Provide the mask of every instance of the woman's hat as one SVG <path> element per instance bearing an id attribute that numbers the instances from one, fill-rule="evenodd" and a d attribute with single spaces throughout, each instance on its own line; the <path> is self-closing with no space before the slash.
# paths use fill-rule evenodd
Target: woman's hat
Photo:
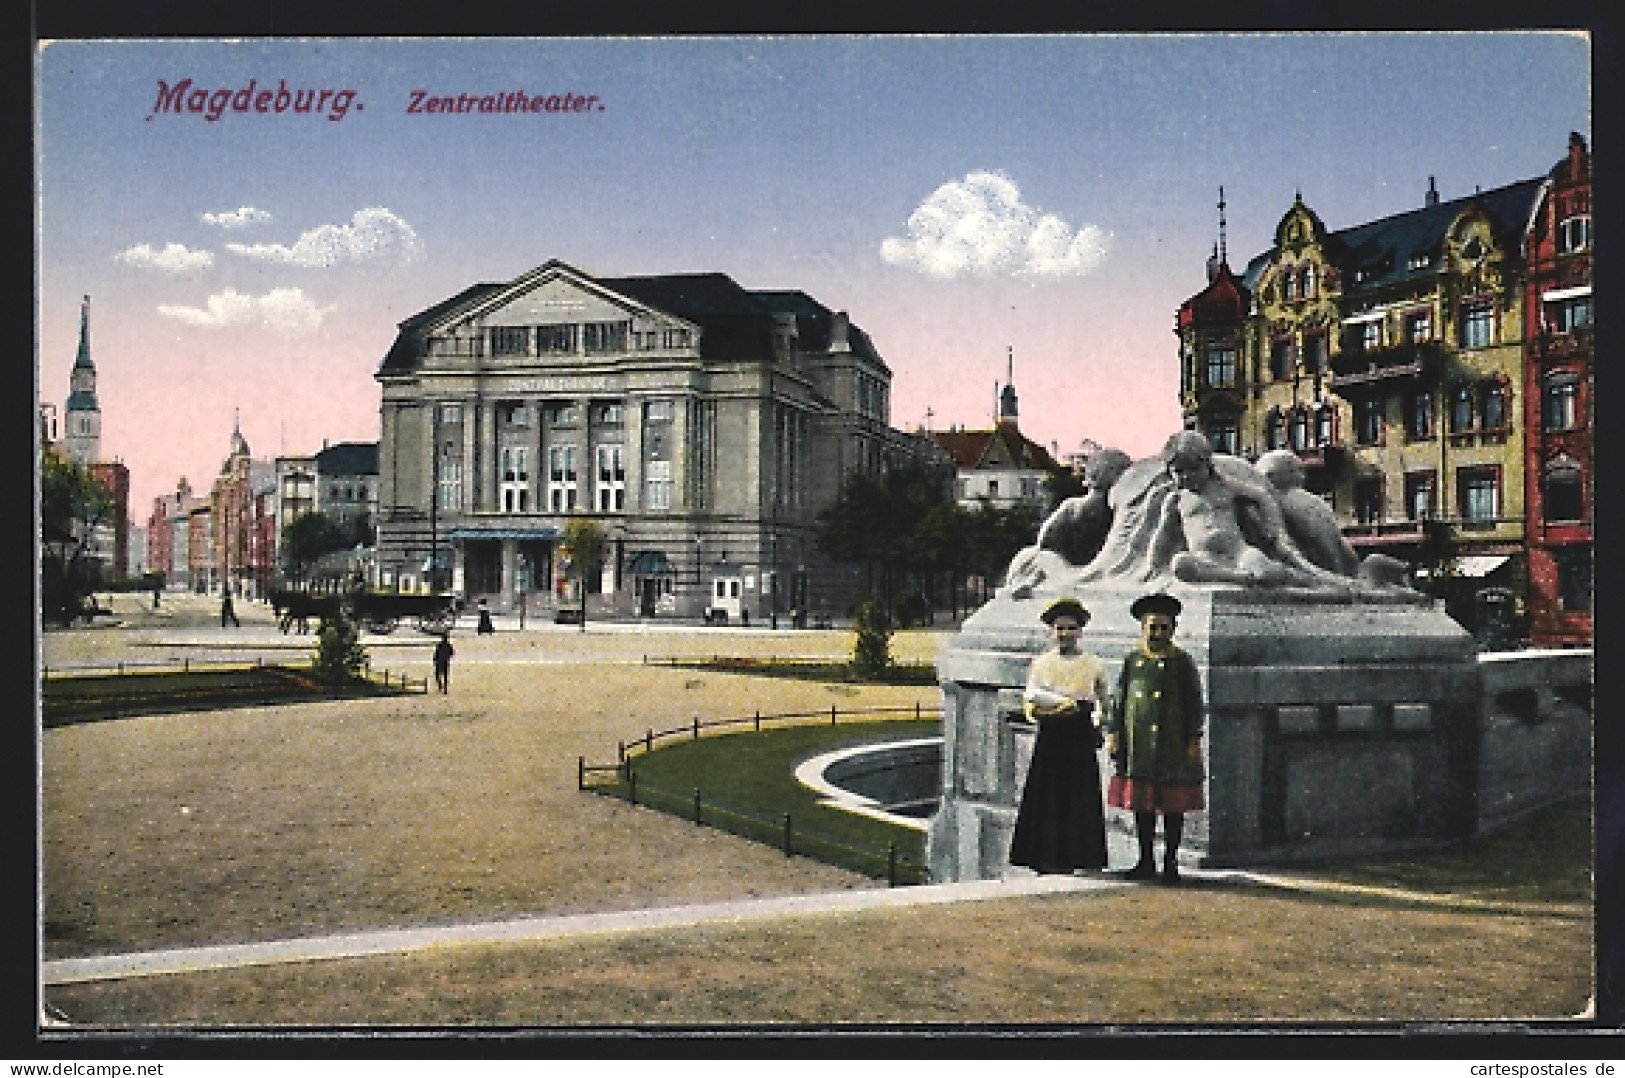
<path id="1" fill-rule="evenodd" d="M 1078 621 L 1080 627 L 1088 622 L 1090 614 L 1080 601 L 1070 596 L 1062 596 L 1053 600 L 1045 607 L 1040 616 L 1044 624 L 1051 625 L 1061 616 L 1069 616 Z"/>
<path id="2" fill-rule="evenodd" d="M 1177 618 L 1182 610 L 1182 604 L 1174 596 L 1161 592 L 1144 595 L 1131 605 L 1130 612 L 1132 617 L 1137 620 L 1143 619 L 1146 615 L 1158 613 Z"/>

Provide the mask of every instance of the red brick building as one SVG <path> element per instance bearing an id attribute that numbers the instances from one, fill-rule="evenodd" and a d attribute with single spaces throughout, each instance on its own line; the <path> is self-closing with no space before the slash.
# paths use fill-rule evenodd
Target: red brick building
<path id="1" fill-rule="evenodd" d="M 1527 274 L 1525 289 L 1526 361 L 1524 366 L 1526 517 L 1529 637 L 1534 645 L 1589 645 L 1592 639 L 1593 547 L 1594 311 L 1590 157 L 1583 137 L 1571 134 L 1568 155 L 1551 170 L 1525 238 Z"/>

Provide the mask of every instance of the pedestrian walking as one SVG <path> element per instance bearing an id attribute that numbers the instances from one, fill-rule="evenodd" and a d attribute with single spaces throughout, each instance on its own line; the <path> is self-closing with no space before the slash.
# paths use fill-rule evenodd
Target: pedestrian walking
<path id="1" fill-rule="evenodd" d="M 1205 808 L 1201 743 L 1203 707 L 1200 675 L 1194 660 L 1172 642 L 1181 605 L 1175 597 L 1157 592 L 1137 599 L 1129 611 L 1141 624 L 1141 641 L 1125 658 L 1106 724 L 1106 746 L 1114 771 L 1107 788 L 1107 804 L 1133 812 L 1139 851 L 1138 863 L 1120 874 L 1131 881 L 1156 879 L 1153 846 L 1157 815 L 1162 815 L 1164 839 L 1163 883 L 1179 884 L 1178 855 L 1185 813 Z"/>
<path id="2" fill-rule="evenodd" d="M 1049 625 L 1054 646 L 1032 662 L 1023 696 L 1025 715 L 1039 726 L 1022 792 L 1010 852 L 1010 864 L 1030 867 L 1042 874 L 1070 874 L 1079 869 L 1100 870 L 1108 864 L 1097 750 L 1102 743 L 1097 712 L 1106 705 L 1108 689 L 1107 666 L 1100 658 L 1079 648 L 1080 632 L 1091 616 L 1077 599 L 1063 596 L 1048 604 L 1040 618 Z"/>
<path id="3" fill-rule="evenodd" d="M 478 615 L 476 632 L 480 635 L 494 634 L 494 628 L 489 610 L 485 600 L 481 599 L 478 603 Z"/>
<path id="4" fill-rule="evenodd" d="M 433 662 L 435 678 L 437 687 L 442 694 L 446 694 L 449 690 L 449 677 L 451 661 L 454 654 L 454 649 L 449 640 L 449 631 L 443 631 L 433 653 Z"/>
<path id="5" fill-rule="evenodd" d="M 224 588 L 222 592 L 221 621 L 221 627 L 225 628 L 228 621 L 235 627 L 240 627 L 240 623 L 234 609 L 232 598 L 229 588 Z"/>

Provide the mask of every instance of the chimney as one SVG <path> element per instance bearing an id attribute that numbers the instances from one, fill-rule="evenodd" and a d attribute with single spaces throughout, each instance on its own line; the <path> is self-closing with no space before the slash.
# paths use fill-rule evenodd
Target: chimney
<path id="1" fill-rule="evenodd" d="M 836 353 L 843 353 L 851 351 L 849 339 L 849 317 L 846 311 L 838 311 L 831 315 L 829 336 L 830 336 L 829 351 Z"/>
<path id="2" fill-rule="evenodd" d="M 1439 194 L 1435 185 L 1435 177 L 1430 175 L 1428 179 L 1428 189 L 1425 196 L 1425 207 L 1433 207 L 1439 205 Z"/>

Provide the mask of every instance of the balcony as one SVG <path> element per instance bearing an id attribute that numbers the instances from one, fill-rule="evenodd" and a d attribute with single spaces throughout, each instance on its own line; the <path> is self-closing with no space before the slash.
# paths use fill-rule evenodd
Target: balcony
<path id="1" fill-rule="evenodd" d="M 1419 380 L 1432 380 L 1442 368 L 1443 354 L 1442 347 L 1433 341 L 1372 350 L 1346 349 L 1332 357 L 1330 386 L 1335 390 L 1344 391 L 1369 386 L 1383 386 L 1396 381 Z"/>
<path id="2" fill-rule="evenodd" d="M 1380 521 L 1342 525 L 1341 531 L 1350 544 L 1356 548 L 1420 543 L 1426 537 L 1428 520 L 1399 520 L 1395 521 Z"/>

